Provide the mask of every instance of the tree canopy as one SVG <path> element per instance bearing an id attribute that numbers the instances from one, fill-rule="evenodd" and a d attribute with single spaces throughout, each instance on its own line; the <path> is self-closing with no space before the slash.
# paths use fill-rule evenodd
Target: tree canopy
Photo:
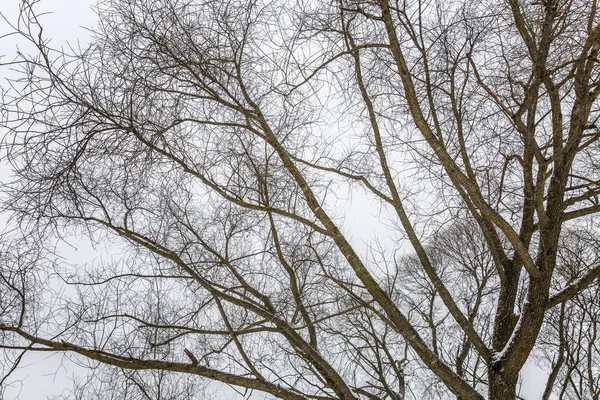
<path id="1" fill-rule="evenodd" d="M 599 292 L 600 95 L 600 14 L 597 0 L 409 1 L 369 0 L 306 1 L 250 0 L 100 0 L 97 9 L 99 21 L 86 48 L 53 48 L 34 0 L 24 0 L 13 30 L 35 48 L 3 66 L 16 69 L 17 77 L 4 83 L 1 158 L 10 164 L 13 176 L 3 184 L 1 210 L 12 220 L 0 247 L 0 347 L 5 360 L 2 382 L 8 382 L 25 351 L 72 352 L 94 369 L 93 377 L 72 389 L 72 398 L 201 399 L 208 382 L 222 382 L 242 391 L 287 399 L 518 399 L 524 364 L 535 361 L 549 373 L 543 399 L 600 398 L 600 296 Z M 105 252 L 102 258 L 80 264 L 59 256 L 56 243 L 82 237 Z"/>

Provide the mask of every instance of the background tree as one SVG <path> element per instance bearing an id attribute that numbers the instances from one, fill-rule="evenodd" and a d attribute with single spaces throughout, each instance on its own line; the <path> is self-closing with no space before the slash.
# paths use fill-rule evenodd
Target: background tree
<path id="1" fill-rule="evenodd" d="M 599 181 L 598 122 L 600 19 L 596 1 L 563 0 L 487 2 L 371 1 L 294 2 L 162 0 L 109 0 L 99 3 L 99 22 L 91 45 L 83 50 L 54 50 L 44 36 L 34 2 L 24 1 L 16 29 L 38 52 L 15 63 L 23 69 L 6 96 L 4 153 L 14 169 L 14 180 L 5 186 L 3 210 L 12 214 L 28 244 L 39 253 L 21 272 L 15 260 L 27 253 L 10 247 L 15 256 L 3 258 L 2 346 L 16 363 L 21 351 L 73 352 L 102 366 L 95 385 L 84 385 L 74 396 L 94 398 L 106 377 L 116 373 L 122 383 L 113 393 L 134 398 L 192 398 L 200 392 L 196 376 L 288 399 L 446 397 L 451 393 L 461 399 L 516 399 L 519 375 L 527 360 L 539 354 L 550 354 L 558 385 L 549 380 L 548 389 L 563 396 L 597 392 L 595 352 L 598 309 L 591 286 L 600 274 L 596 258 Z M 111 259 L 77 266 L 52 257 L 53 242 L 70 235 L 83 236 L 111 250 Z M 344 220 L 343 198 L 361 198 L 380 224 L 379 241 L 362 248 Z M 68 287 L 47 299 L 56 278 Z M 579 245 L 577 269 L 565 254 Z"/>

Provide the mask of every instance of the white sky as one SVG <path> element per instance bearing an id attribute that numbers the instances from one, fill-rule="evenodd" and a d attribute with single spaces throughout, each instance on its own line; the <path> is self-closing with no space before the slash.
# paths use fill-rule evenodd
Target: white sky
<path id="1" fill-rule="evenodd" d="M 85 374 L 85 371 L 78 367 L 61 354 L 50 355 L 39 353 L 26 356 L 21 368 L 11 381 L 13 385 L 8 388 L 7 397 L 1 400 L 42 400 L 61 393 L 72 386 L 71 378 L 75 375 Z M 52 38 L 52 44 L 56 47 L 79 41 L 83 46 L 90 37 L 85 28 L 94 26 L 96 18 L 91 8 L 96 0 L 43 0 L 39 6 L 40 9 L 51 11 L 51 13 L 44 16 L 42 20 L 46 37 Z M 358 248 L 365 248 L 359 244 L 373 238 L 378 225 L 372 216 L 365 215 L 365 210 L 370 210 L 372 205 L 355 198 L 349 210 L 349 216 L 346 220 L 345 226 L 349 231 L 361 233 L 361 237 L 352 237 Z M 529 363 L 524 370 L 521 394 L 527 400 L 540 398 L 546 379 L 546 374 L 534 365 Z M 16 21 L 20 0 L 2 0 L 0 11 L 9 21 Z M 0 56 L 4 56 L 2 62 L 11 58 L 19 41 L 16 37 L 9 40 L 3 39 L 0 43 Z M 8 28 L 3 20 L 0 20 L 0 37 L 7 32 Z M 0 179 L 6 178 L 7 172 L 0 159 Z M 219 397 L 223 398 L 231 397 L 231 391 L 225 390 Z M 0 80 L 6 78 L 6 69 L 0 69 Z M 80 253 L 75 255 L 80 260 L 69 260 L 75 262 L 85 262 Z M 20 43 L 22 50 L 27 49 Z"/>
<path id="2" fill-rule="evenodd" d="M 72 387 L 71 378 L 75 375 L 85 374 L 85 370 L 80 369 L 62 354 L 34 353 L 28 353 L 24 359 L 19 370 L 9 382 L 4 400 L 42 400 L 60 394 L 66 389 Z M 91 0 L 44 0 L 37 6 L 41 10 L 46 10 L 52 12 L 44 16 L 42 20 L 46 36 L 54 38 L 52 42 L 55 47 L 79 40 L 84 44 L 89 35 L 83 27 L 93 26 L 95 22 L 95 16 L 90 7 L 96 2 Z M 27 51 L 27 45 L 16 36 L 4 38 L 0 42 L 0 54 L 3 63 L 12 60 L 17 44 L 21 51 Z M 17 18 L 20 0 L 2 0 L 0 11 L 9 22 L 15 23 Z M 0 160 L 0 179 L 6 179 L 8 174 L 5 163 Z M 8 32 L 10 28 L 4 20 L 0 20 L 0 37 Z M 0 71 L 0 79 L 4 81 L 10 71 L 3 67 Z M 75 256 L 80 259 L 72 261 L 84 261 L 81 252 Z M 0 231 L 4 225 L 4 220 L 0 218 Z"/>

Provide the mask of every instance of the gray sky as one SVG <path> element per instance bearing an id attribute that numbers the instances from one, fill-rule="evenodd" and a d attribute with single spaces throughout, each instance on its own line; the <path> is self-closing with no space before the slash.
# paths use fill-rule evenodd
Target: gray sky
<path id="1" fill-rule="evenodd" d="M 41 400 L 61 393 L 72 385 L 72 376 L 84 375 L 86 371 L 73 364 L 68 358 L 60 354 L 51 355 L 38 353 L 27 355 L 18 373 L 14 375 L 5 400 L 19 399 L 24 400 Z M 69 43 L 76 44 L 78 40 L 83 46 L 89 39 L 89 32 L 84 28 L 95 26 L 95 16 L 91 8 L 96 0 L 44 0 L 39 8 L 51 12 L 42 18 L 45 36 L 52 39 L 52 46 L 57 47 Z M 360 215 L 371 208 L 359 200 L 354 200 L 345 222 L 346 229 L 363 234 L 352 239 L 356 242 L 363 242 L 372 238 L 377 234 L 374 230 L 379 224 L 367 215 Z M 528 399 L 540 399 L 547 375 L 531 362 L 524 368 L 521 395 Z M 28 48 L 14 36 L 8 40 L 4 39 L 0 48 L 0 54 L 4 56 L 3 62 L 11 58 L 18 44 L 23 51 Z M 3 0 L 1 11 L 9 21 L 16 21 L 20 0 Z M 71 262 L 80 263 L 85 262 L 89 254 L 85 252 L 69 251 L 70 255 L 74 257 Z M 0 37 L 9 30 L 5 22 L 0 20 Z M 0 160 L 0 179 L 6 179 L 7 173 Z M 229 390 L 225 390 L 217 397 L 224 398 L 231 397 Z M 3 81 L 8 72 L 2 68 L 0 77 Z M 353 226 L 361 229 L 352 230 Z"/>
<path id="2" fill-rule="evenodd" d="M 81 369 L 71 362 L 68 357 L 60 354 L 29 353 L 22 362 L 21 367 L 9 382 L 8 389 L 4 400 L 42 400 L 52 396 L 61 394 L 65 389 L 72 386 L 71 378 L 75 375 L 85 374 L 85 370 Z M 79 40 L 83 44 L 89 39 L 89 35 L 83 27 L 93 26 L 95 22 L 95 16 L 90 6 L 96 1 L 88 0 L 45 0 L 38 6 L 42 10 L 46 10 L 51 12 L 42 18 L 46 37 L 53 37 L 52 43 L 55 47 Z M 17 45 L 21 51 L 27 51 L 28 46 L 16 36 L 2 39 L 0 50 L 3 63 L 13 58 Z M 3 0 L 0 12 L 12 23 L 17 21 L 20 0 Z M 9 175 L 5 164 L 0 160 L 0 179 L 4 180 Z M 10 29 L 4 20 L 0 20 L 0 36 L 4 35 Z M 0 78 L 3 82 L 11 72 L 3 67 L 0 71 Z M 85 258 L 82 251 L 73 254 L 77 259 L 73 262 L 84 262 Z M 0 222 L 4 226 L 4 217 Z"/>

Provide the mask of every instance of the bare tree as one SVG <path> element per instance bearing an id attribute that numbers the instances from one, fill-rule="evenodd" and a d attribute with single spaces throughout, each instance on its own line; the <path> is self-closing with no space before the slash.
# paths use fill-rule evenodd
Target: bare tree
<path id="1" fill-rule="evenodd" d="M 20 274 L 14 274 L 21 251 L 2 260 L 4 278 L 0 321 L 1 345 L 16 364 L 22 351 L 72 352 L 100 367 L 95 385 L 81 385 L 75 397 L 97 397 L 107 376 L 119 376 L 123 384 L 115 393 L 140 398 L 194 398 L 201 377 L 285 399 L 397 399 L 412 398 L 515 399 L 520 372 L 528 359 L 545 352 L 553 360 L 548 390 L 597 398 L 597 298 L 590 287 L 600 275 L 600 266 L 591 255 L 598 245 L 599 177 L 600 14 L 596 0 L 489 1 L 463 2 L 339 0 L 328 2 L 172 0 L 104 0 L 98 5 L 99 23 L 90 46 L 83 50 L 52 49 L 32 1 L 25 0 L 15 30 L 37 50 L 12 64 L 22 70 L 5 97 L 3 154 L 12 164 L 15 179 L 5 186 L 3 206 L 37 255 Z M 379 240 L 362 249 L 345 221 L 341 198 L 363 198 L 380 224 Z M 55 243 L 74 234 L 111 250 L 113 258 L 77 266 L 52 256 Z M 572 259 L 563 255 L 577 242 L 578 267 L 567 274 Z M 66 287 L 47 299 L 58 279 Z M 563 384 L 551 383 L 554 370 Z"/>
<path id="2" fill-rule="evenodd" d="M 480 334 L 485 342 L 491 341 L 493 308 L 498 295 L 499 282 L 495 273 L 494 261 L 487 250 L 487 245 L 475 221 L 471 219 L 466 219 L 439 230 L 426 245 L 425 249 L 437 274 L 443 281 L 453 283 L 448 289 L 461 308 L 469 322 Z M 411 255 L 400 258 L 397 262 L 401 278 L 397 280 L 398 291 L 404 294 L 403 301 L 416 315 L 415 322 L 420 326 L 429 328 L 423 330 L 423 337 L 430 342 L 433 352 L 455 371 L 461 377 L 477 389 L 485 390 L 487 383 L 487 376 L 486 364 L 479 353 L 473 351 L 471 342 L 462 330 L 454 324 L 435 286 L 424 271 L 417 256 Z"/>
<path id="3" fill-rule="evenodd" d="M 598 309 L 600 299 L 597 281 L 587 290 L 580 293 L 551 311 L 547 316 L 546 324 L 540 336 L 541 362 L 550 367 L 550 373 L 543 396 L 543 400 L 550 399 L 553 393 L 557 399 L 568 399 L 585 398 L 596 399 L 600 398 L 600 350 L 597 333 L 600 328 Z M 584 276 L 589 266 L 598 264 L 600 254 L 597 241 L 593 232 L 580 228 L 566 233 L 563 238 L 563 245 L 559 250 L 560 266 L 557 271 L 556 287 L 564 287 Z"/>

